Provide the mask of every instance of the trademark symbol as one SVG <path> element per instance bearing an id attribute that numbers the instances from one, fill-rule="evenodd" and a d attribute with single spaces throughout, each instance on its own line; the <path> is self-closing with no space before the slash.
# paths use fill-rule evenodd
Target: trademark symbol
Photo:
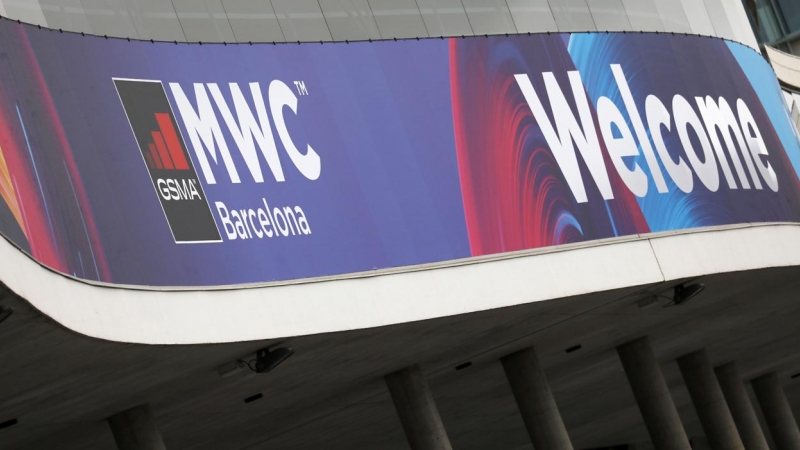
<path id="1" fill-rule="evenodd" d="M 304 81 L 293 81 L 294 84 L 298 93 L 298 95 L 303 96 L 309 95 L 305 85 Z"/>

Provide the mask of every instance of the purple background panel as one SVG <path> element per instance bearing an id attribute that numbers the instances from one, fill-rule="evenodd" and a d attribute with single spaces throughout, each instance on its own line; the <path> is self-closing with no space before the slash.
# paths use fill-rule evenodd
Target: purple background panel
<path id="1" fill-rule="evenodd" d="M 0 20 L 0 205 L 0 231 L 23 251 L 50 268 L 83 279 L 142 286 L 214 286 L 294 280 L 406 266 L 631 234 L 711 225 L 768 221 L 800 221 L 800 184 L 791 162 L 800 154 L 797 141 L 786 137 L 786 124 L 769 122 L 787 118 L 775 93 L 760 85 L 775 82 L 752 75 L 769 66 L 750 49 L 711 38 L 645 34 L 575 34 L 323 44 L 195 45 L 126 41 L 57 33 Z M 576 110 L 566 72 L 580 70 L 592 108 L 599 95 L 610 97 L 625 114 L 609 64 L 621 64 L 643 115 L 643 100 L 652 93 L 666 102 L 674 95 L 708 95 L 747 102 L 766 141 L 781 191 L 705 190 L 697 179 L 693 193 L 658 194 L 652 184 L 646 197 L 637 198 L 622 184 L 601 141 L 601 150 L 616 198 L 604 201 L 579 156 L 579 163 L 590 201 L 577 204 L 513 76 L 526 73 L 549 111 L 541 73 L 551 71 Z M 222 163 L 212 166 L 217 183 L 206 182 L 169 83 L 178 83 L 196 109 L 194 83 L 216 83 L 235 116 L 229 83 L 238 83 L 252 111 L 255 107 L 248 84 L 259 82 L 269 112 L 268 92 L 271 81 L 280 80 L 296 93 L 294 81 L 303 81 L 309 95 L 298 95 L 297 115 L 284 108 L 287 128 L 296 146 L 304 152 L 307 143 L 320 155 L 321 171 L 318 180 L 306 179 L 288 157 L 269 113 L 285 181 L 277 183 L 259 152 L 264 183 L 255 183 L 216 105 L 214 110 L 242 182 L 233 184 Z M 161 80 L 224 241 L 217 243 L 176 245 L 112 79 Z M 214 204 L 222 201 L 229 209 L 258 208 L 265 198 L 271 207 L 300 206 L 308 219 L 311 235 L 229 240 Z M 673 133 L 665 137 L 671 154 L 683 151 Z"/>

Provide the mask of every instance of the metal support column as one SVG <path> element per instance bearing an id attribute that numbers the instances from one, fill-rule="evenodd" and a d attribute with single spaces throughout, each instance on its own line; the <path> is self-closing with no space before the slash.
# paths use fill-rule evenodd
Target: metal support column
<path id="1" fill-rule="evenodd" d="M 408 441 L 412 450 L 453 450 L 450 443 L 429 388 L 418 365 L 414 365 L 386 376 L 385 380 Z"/>
<path id="2" fill-rule="evenodd" d="M 744 385 L 736 362 L 731 362 L 715 368 L 715 373 L 744 446 L 748 450 L 770 450 L 767 441 Z"/>
<path id="3" fill-rule="evenodd" d="M 118 450 L 166 450 L 166 449 L 159 431 L 155 424 L 149 405 L 140 405 L 116 414 L 107 419 L 116 443 Z"/>
<path id="4" fill-rule="evenodd" d="M 658 450 L 691 450 L 690 444 L 660 368 L 648 338 L 643 337 L 616 347 L 617 351 L 634 395 L 654 446 Z"/>
<path id="5" fill-rule="evenodd" d="M 744 446 L 740 437 L 734 421 L 714 372 L 705 348 L 679 357 L 677 361 L 681 372 L 710 447 L 714 450 L 744 450 Z"/>
<path id="6" fill-rule="evenodd" d="M 566 429 L 543 371 L 540 366 L 535 349 L 531 347 L 503 357 L 501 361 L 532 443 L 535 449 L 550 449 L 569 450 L 573 448 Z"/>
<path id="7" fill-rule="evenodd" d="M 773 372 L 752 380 L 751 382 L 759 404 L 775 444 L 777 450 L 800 450 L 800 432 L 790 406 L 780 385 L 777 374 Z"/>

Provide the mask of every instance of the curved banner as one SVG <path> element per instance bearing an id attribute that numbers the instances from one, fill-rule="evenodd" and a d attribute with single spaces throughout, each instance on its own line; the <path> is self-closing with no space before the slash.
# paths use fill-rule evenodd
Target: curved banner
<path id="1" fill-rule="evenodd" d="M 552 34 L 329 44 L 192 45 L 127 41 L 60 33 L 1 21 L 0 30 L 0 232 L 45 266 L 81 279 L 140 286 L 214 286 L 301 279 L 436 262 L 627 235 L 726 224 L 773 221 L 800 222 L 800 147 L 774 75 L 761 56 L 748 47 L 712 38 L 658 34 Z"/>

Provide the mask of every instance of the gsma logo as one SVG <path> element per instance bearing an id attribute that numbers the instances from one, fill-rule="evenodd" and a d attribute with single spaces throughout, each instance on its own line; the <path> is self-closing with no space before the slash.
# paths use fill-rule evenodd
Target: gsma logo
<path id="1" fill-rule="evenodd" d="M 165 215 L 174 239 L 176 243 L 220 242 L 221 237 L 183 139 L 177 131 L 177 124 L 161 81 L 120 79 L 114 78 L 114 83 Z"/>

